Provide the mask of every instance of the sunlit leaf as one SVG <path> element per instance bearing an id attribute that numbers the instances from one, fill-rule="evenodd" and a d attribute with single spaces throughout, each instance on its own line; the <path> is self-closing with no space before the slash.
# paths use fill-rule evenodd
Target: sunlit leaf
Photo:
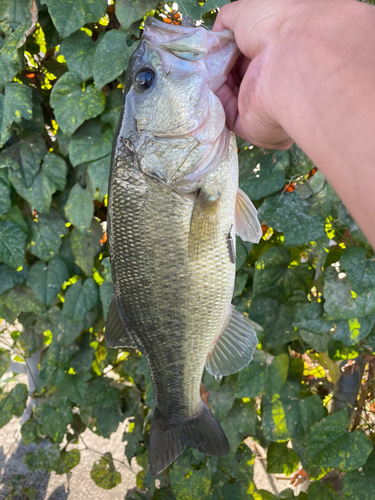
<path id="1" fill-rule="evenodd" d="M 84 121 L 97 116 L 104 110 L 105 104 L 105 99 L 104 94 L 98 91 L 93 85 L 89 85 L 83 89 L 78 75 L 73 72 L 67 72 L 60 78 L 54 86 L 51 95 L 51 106 L 53 107 L 57 122 L 65 135 L 70 136 Z"/>
<path id="2" fill-rule="evenodd" d="M 61 38 L 65 38 L 85 24 L 88 23 L 98 21 L 104 15 L 107 4 L 106 0 L 65 0 L 63 4 L 58 0 L 41 0 L 41 4 L 47 4 L 52 19 Z"/>

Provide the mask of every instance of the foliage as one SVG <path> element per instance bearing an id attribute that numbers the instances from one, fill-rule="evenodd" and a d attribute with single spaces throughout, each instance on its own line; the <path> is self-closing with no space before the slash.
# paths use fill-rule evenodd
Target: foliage
<path id="1" fill-rule="evenodd" d="M 163 476 L 160 490 L 148 469 L 148 443 L 154 396 L 146 360 L 137 351 L 123 352 L 109 348 L 104 342 L 103 329 L 113 290 L 106 238 L 107 190 L 112 142 L 120 113 L 127 62 L 136 45 L 147 12 L 161 19 L 168 11 L 158 0 L 116 0 L 116 4 L 102 0 L 37 0 L 37 20 L 33 0 L 3 0 L 0 10 L 0 288 L 0 317 L 13 324 L 17 319 L 22 328 L 12 334 L 14 344 L 0 350 L 0 427 L 6 424 L 13 415 L 20 416 L 26 404 L 27 388 L 22 383 L 9 390 L 6 372 L 15 356 L 26 358 L 37 349 L 42 349 L 38 387 L 32 396 L 38 401 L 29 420 L 21 427 L 24 443 L 45 443 L 35 452 L 26 453 L 25 462 L 32 471 L 43 469 L 64 474 L 79 464 L 80 452 L 74 447 L 87 427 L 107 439 L 123 420 L 129 419 L 124 437 L 126 459 L 135 458 L 141 469 L 137 476 L 137 488 L 128 493 L 127 498 L 182 500 L 271 499 L 273 494 L 257 490 L 252 479 L 254 456 L 243 439 L 251 437 L 268 450 L 268 471 L 292 474 L 300 462 L 313 481 L 307 494 L 299 498 L 339 498 L 332 488 L 317 481 L 331 468 L 343 472 L 343 499 L 371 498 L 374 473 L 375 268 L 372 249 L 328 182 L 296 145 L 287 152 L 261 150 L 239 139 L 240 186 L 256 203 L 264 235 L 257 246 L 237 240 L 237 276 L 233 304 L 257 324 L 259 343 L 252 363 L 238 374 L 216 380 L 205 372 L 203 389 L 213 411 L 228 437 L 232 449 L 228 457 L 209 457 L 189 448 Z M 104 489 L 114 488 L 122 479 L 110 454 L 106 453 L 93 464 L 91 478 Z M 181 12 L 212 26 L 216 9 L 226 0 L 208 0 L 203 5 L 194 0 L 183 0 Z M 26 490 L 20 478 L 14 477 L 8 491 L 34 499 L 35 492 Z M 345 378 L 357 371 L 359 375 L 352 402 L 347 399 Z"/>

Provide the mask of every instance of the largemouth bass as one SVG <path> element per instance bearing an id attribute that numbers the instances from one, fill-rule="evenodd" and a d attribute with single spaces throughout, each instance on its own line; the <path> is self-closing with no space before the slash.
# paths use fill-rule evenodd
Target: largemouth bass
<path id="1" fill-rule="evenodd" d="M 113 347 L 137 347 L 147 359 L 153 382 L 155 401 L 150 437 L 150 469 L 154 475 L 163 471 L 190 445 L 209 455 L 227 455 L 230 446 L 222 429 L 200 396 L 200 384 L 205 365 L 210 373 L 219 377 L 236 372 L 250 362 L 257 342 L 253 327 L 231 305 L 235 276 L 235 233 L 250 241 L 259 241 L 261 230 L 254 207 L 246 195 L 238 189 L 238 163 L 235 136 L 226 129 L 224 109 L 215 93 L 223 84 L 238 54 L 232 32 L 213 33 L 202 29 L 167 25 L 150 17 L 145 22 L 144 34 L 128 65 L 124 104 L 114 145 L 109 185 L 108 214 L 108 238 L 114 288 L 114 296 L 108 315 L 105 334 L 107 343 Z"/>

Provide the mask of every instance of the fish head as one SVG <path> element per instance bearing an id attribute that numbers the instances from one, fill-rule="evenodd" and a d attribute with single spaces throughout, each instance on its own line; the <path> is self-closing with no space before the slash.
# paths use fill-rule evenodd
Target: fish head
<path id="1" fill-rule="evenodd" d="M 148 17 L 145 22 L 144 34 L 128 65 L 124 113 L 119 131 L 119 138 L 126 138 L 132 145 L 139 169 L 145 174 L 155 178 L 171 187 L 178 186 L 192 187 L 201 177 L 214 170 L 219 158 L 224 154 L 227 144 L 226 134 L 222 134 L 225 128 L 225 114 L 220 101 L 214 94 L 223 84 L 238 55 L 238 50 L 231 31 L 216 33 L 208 31 L 201 27 L 195 28 L 169 25 L 159 21 L 152 17 Z"/>

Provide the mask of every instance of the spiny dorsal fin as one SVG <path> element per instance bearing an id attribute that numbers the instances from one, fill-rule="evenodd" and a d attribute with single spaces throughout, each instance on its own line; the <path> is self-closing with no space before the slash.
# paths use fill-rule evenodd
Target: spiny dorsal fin
<path id="1" fill-rule="evenodd" d="M 257 217 L 257 211 L 253 204 L 248 197 L 242 190 L 238 188 L 236 203 L 236 213 L 235 217 L 236 223 L 236 233 L 242 240 L 258 243 L 262 235 L 262 231 L 261 226 Z"/>
<path id="2" fill-rule="evenodd" d="M 218 213 L 218 206 L 220 198 L 220 193 L 211 194 L 202 189 L 201 189 L 195 203 L 192 214 L 190 226 L 189 243 L 189 255 L 192 260 L 197 260 L 202 256 L 204 256 L 205 246 L 201 243 L 209 241 L 210 245 L 215 246 L 217 243 Z"/>
<path id="3" fill-rule="evenodd" d="M 110 306 L 106 321 L 105 334 L 105 339 L 108 346 L 112 348 L 118 348 L 122 347 L 129 348 L 136 348 L 136 346 L 130 335 L 128 330 L 125 327 L 122 322 L 117 309 L 115 298 L 113 298 Z"/>
<path id="4" fill-rule="evenodd" d="M 254 329 L 241 313 L 237 312 L 231 304 L 229 311 L 227 323 L 221 334 L 216 338 L 208 354 L 206 362 L 206 368 L 209 373 L 215 376 L 226 376 L 237 372 L 249 364 L 252 360 L 254 351 L 257 345 L 257 337 Z"/>

